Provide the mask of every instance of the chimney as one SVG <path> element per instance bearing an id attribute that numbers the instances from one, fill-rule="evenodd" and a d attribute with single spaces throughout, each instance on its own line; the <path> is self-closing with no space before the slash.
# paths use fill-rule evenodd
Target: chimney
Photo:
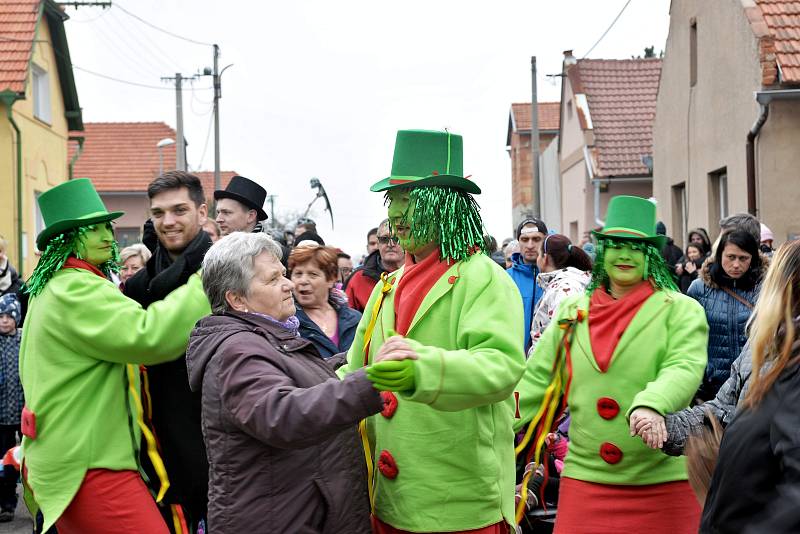
<path id="1" fill-rule="evenodd" d="M 564 59 L 563 63 L 565 68 L 570 66 L 576 64 L 577 62 L 576 58 L 573 55 L 573 51 L 571 50 L 566 50 L 562 53 L 564 54 Z"/>

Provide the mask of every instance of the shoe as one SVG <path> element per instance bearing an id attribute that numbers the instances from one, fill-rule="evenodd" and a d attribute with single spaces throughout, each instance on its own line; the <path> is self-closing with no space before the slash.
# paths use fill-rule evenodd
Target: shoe
<path id="1" fill-rule="evenodd" d="M 14 511 L 5 509 L 0 511 L 0 522 L 10 522 L 14 520 L 14 515 L 15 517 Z"/>

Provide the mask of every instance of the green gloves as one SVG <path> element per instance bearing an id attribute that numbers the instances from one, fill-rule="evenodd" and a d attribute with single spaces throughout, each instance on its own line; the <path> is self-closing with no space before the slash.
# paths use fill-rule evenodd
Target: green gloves
<path id="1" fill-rule="evenodd" d="M 376 389 L 382 391 L 406 391 L 415 389 L 415 380 L 414 359 L 405 359 L 403 360 L 386 360 L 374 363 L 366 368 L 367 377 Z"/>

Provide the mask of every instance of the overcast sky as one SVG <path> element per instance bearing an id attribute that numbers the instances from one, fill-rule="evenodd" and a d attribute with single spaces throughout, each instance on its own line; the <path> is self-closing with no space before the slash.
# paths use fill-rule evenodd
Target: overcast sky
<path id="1" fill-rule="evenodd" d="M 233 64 L 222 77 L 221 124 L 221 167 L 259 181 L 276 199 L 276 211 L 302 211 L 313 198 L 308 179 L 318 177 L 329 194 L 335 218 L 335 232 L 327 213 L 314 209 L 319 231 L 327 243 L 359 256 L 363 251 L 366 231 L 385 216 L 381 194 L 369 193 L 369 185 L 389 174 L 397 129 L 447 129 L 464 136 L 465 169 L 484 191 L 478 198 L 487 229 L 500 240 L 511 234 L 510 160 L 505 148 L 509 103 L 531 101 L 530 55 L 537 55 L 539 101 L 557 101 L 560 97 L 560 79 L 545 76 L 560 72 L 564 50 L 571 49 L 580 59 L 605 31 L 628 0 L 540 0 L 482 2 L 459 0 L 408 0 L 401 2 L 297 0 L 293 2 L 226 0 L 114 0 L 113 8 L 66 8 L 71 18 L 66 24 L 72 61 L 78 67 L 156 88 L 137 87 L 103 79 L 76 69 L 75 73 L 84 121 L 163 121 L 175 127 L 175 93 L 160 77 L 195 73 L 212 64 L 212 47 L 184 42 L 147 26 L 119 9 L 124 8 L 152 24 L 197 41 L 220 44 L 222 54 L 220 67 Z M 590 58 L 629 58 L 654 44 L 657 52 L 664 48 L 669 22 L 669 0 L 632 0 L 616 24 L 591 54 Z M 211 103 L 210 76 L 188 84 L 183 99 L 189 166 L 196 170 L 213 170 L 213 134 L 209 136 Z"/>

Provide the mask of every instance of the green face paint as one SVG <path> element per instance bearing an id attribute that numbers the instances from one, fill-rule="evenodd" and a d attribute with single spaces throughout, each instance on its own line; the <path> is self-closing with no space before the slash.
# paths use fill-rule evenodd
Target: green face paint
<path id="1" fill-rule="evenodd" d="M 114 251 L 113 249 L 114 237 L 111 222 L 94 225 L 87 227 L 86 231 L 80 238 L 77 243 L 76 250 L 78 257 L 98 267 L 110 260 L 113 256 Z"/>
<path id="2" fill-rule="evenodd" d="M 608 242 L 612 244 L 606 246 L 604 257 L 604 268 L 611 282 L 620 286 L 629 286 L 637 284 L 644 279 L 645 269 L 645 253 L 641 250 L 635 250 L 631 244 L 626 242 Z"/>
<path id="3" fill-rule="evenodd" d="M 420 244 L 418 239 L 412 234 L 412 222 L 415 210 L 415 204 L 411 198 L 411 192 L 407 189 L 400 188 L 391 190 L 387 192 L 388 207 L 388 216 L 392 233 L 399 238 L 399 244 L 406 252 L 413 255 L 420 251 L 434 240 L 432 239 Z"/>

